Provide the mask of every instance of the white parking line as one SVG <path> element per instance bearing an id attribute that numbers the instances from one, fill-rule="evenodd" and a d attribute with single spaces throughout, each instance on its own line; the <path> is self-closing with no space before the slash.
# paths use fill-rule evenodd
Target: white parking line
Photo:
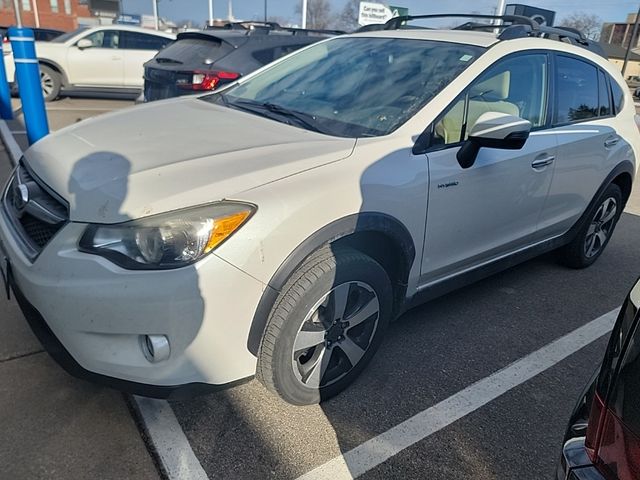
<path id="1" fill-rule="evenodd" d="M 407 448 L 487 404 L 512 389 L 520 385 L 553 366 L 610 331 L 614 325 L 618 308 L 598 318 L 519 360 L 503 369 L 468 387 L 428 409 L 421 412 L 396 426 L 322 465 L 302 476 L 297 480 L 333 480 L 352 479 L 363 474 Z"/>
<path id="2" fill-rule="evenodd" d="M 135 401 L 148 435 L 158 455 L 167 477 L 171 480 L 208 480 L 207 475 L 195 455 L 168 402 L 160 400 L 134 396 Z"/>

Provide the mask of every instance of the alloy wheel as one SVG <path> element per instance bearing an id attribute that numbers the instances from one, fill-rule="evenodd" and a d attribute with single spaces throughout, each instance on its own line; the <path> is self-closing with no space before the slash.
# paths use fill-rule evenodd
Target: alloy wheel
<path id="1" fill-rule="evenodd" d="M 45 97 L 49 96 L 53 91 L 54 87 L 54 81 L 52 77 L 47 73 L 45 72 L 41 72 L 40 74 L 42 90 Z"/>
<path id="2" fill-rule="evenodd" d="M 618 207 L 616 200 L 612 197 L 608 197 L 600 206 L 596 212 L 589 227 L 585 238 L 584 251 L 586 257 L 591 258 L 598 254 L 602 249 L 613 229 Z"/>
<path id="3" fill-rule="evenodd" d="M 294 340 L 292 359 L 293 370 L 298 380 L 308 387 L 313 388 L 324 387 L 336 382 L 345 376 L 362 360 L 378 328 L 380 307 L 377 294 L 369 284 L 357 281 L 341 283 L 323 296 L 308 312 Z"/>

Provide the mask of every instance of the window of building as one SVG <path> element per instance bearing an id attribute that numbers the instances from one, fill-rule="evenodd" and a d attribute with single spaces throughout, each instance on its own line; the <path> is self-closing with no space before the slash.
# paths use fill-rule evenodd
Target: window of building
<path id="1" fill-rule="evenodd" d="M 29 0 L 22 0 L 22 10 L 25 11 L 31 11 L 31 1 Z"/>
<path id="2" fill-rule="evenodd" d="M 70 15 L 72 14 L 71 1 L 72 0 L 64 0 L 64 6 L 65 14 Z"/>
<path id="3" fill-rule="evenodd" d="M 58 0 L 50 0 L 50 4 L 51 12 L 55 13 L 59 13 L 59 9 Z"/>

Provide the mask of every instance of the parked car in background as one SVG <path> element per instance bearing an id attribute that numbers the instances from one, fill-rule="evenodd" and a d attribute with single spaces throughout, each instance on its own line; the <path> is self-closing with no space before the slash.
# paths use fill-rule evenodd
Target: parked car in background
<path id="1" fill-rule="evenodd" d="M 289 53 L 328 37 L 341 33 L 337 31 L 307 30 L 281 27 L 273 23 L 246 22 L 229 24 L 226 28 L 218 28 L 195 32 L 186 32 L 178 34 L 176 42 L 157 54 L 154 58 L 145 64 L 144 75 L 144 101 L 151 101 L 212 90 L 231 82 Z"/>
<path id="2" fill-rule="evenodd" d="M 43 94 L 46 101 L 55 100 L 62 91 L 71 92 L 112 92 L 138 94 L 143 86 L 143 64 L 176 38 L 173 34 L 122 25 L 111 25 L 89 28 L 83 28 L 61 35 L 49 42 L 36 42 L 36 52 L 40 66 Z M 5 59 L 8 81 L 13 84 L 15 67 L 10 54 Z"/>
<path id="3" fill-rule="evenodd" d="M 611 335 L 602 365 L 584 390 L 571 416 L 566 432 L 562 455 L 557 472 L 557 480 L 640 480 L 640 280 L 635 284 L 624 302 Z"/>
<path id="4" fill-rule="evenodd" d="M 631 88 L 636 88 L 640 87 L 640 76 L 629 76 L 626 81 L 628 86 Z"/>
<path id="5" fill-rule="evenodd" d="M 7 184 L 0 213 L 0 266 L 27 318 L 46 347 L 73 374 L 147 395 L 162 396 L 230 386 L 255 375 L 270 391 L 293 404 L 313 404 L 341 392 L 361 373 L 383 340 L 387 324 L 411 307 L 553 249 L 571 268 L 587 268 L 603 254 L 631 192 L 640 145 L 633 100 L 618 69 L 575 34 L 541 26 L 527 17 L 501 17 L 500 32 L 416 29 L 391 22 L 386 30 L 334 37 L 299 50 L 216 92 L 150 103 L 80 123 L 48 135 L 29 148 Z"/>
<path id="6" fill-rule="evenodd" d="M 54 29 L 29 27 L 34 33 L 35 41 L 39 41 L 46 42 L 50 41 L 56 38 L 65 33 L 64 31 Z M 8 32 L 8 27 L 0 27 L 0 34 L 2 37 L 3 43 L 5 44 L 9 43 Z"/>

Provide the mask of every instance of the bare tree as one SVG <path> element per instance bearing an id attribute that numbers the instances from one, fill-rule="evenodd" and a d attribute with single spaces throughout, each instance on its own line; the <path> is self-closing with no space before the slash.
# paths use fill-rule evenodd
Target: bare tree
<path id="1" fill-rule="evenodd" d="M 330 3 L 329 0 L 308 0 L 307 9 L 307 27 L 311 29 L 325 29 L 329 28 L 333 20 Z M 299 15 L 301 14 L 301 5 L 297 4 L 295 12 Z"/>
<path id="2" fill-rule="evenodd" d="M 337 16 L 336 23 L 337 28 L 343 30 L 347 31 L 351 31 L 359 28 L 358 20 L 359 16 L 359 8 L 360 0 L 348 0 L 342 10 Z"/>
<path id="3" fill-rule="evenodd" d="M 594 40 L 598 40 L 600 36 L 602 25 L 602 19 L 596 15 L 584 12 L 575 12 L 563 18 L 560 22 L 560 26 L 570 27 L 578 30 L 584 33 L 585 36 Z"/>

